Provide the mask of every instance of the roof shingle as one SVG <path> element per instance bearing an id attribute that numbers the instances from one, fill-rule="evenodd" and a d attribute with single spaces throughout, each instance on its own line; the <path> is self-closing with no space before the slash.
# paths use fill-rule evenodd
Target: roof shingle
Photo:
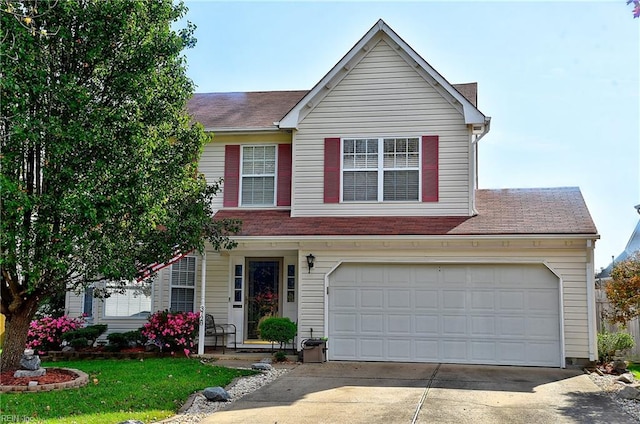
<path id="1" fill-rule="evenodd" d="M 237 130 L 262 129 L 278 129 L 273 123 L 279 121 L 308 93 L 307 89 L 299 91 L 272 91 L 250 92 L 206 93 L 195 93 L 186 106 L 194 121 L 201 123 L 206 129 L 213 130 L 233 129 Z M 452 85 L 475 106 L 477 94 L 477 83 L 465 83 Z"/>
<path id="2" fill-rule="evenodd" d="M 395 216 L 381 217 L 291 217 L 288 210 L 253 210 L 249 209 L 221 210 L 215 215 L 215 219 L 230 218 L 237 218 L 243 221 L 242 229 L 238 236 L 312 236 L 333 235 L 338 236 L 383 235 L 507 235 L 588 234 L 597 235 L 597 231 L 579 189 L 574 187 L 564 188 L 476 190 L 476 206 L 478 215 L 470 217 L 434 217 L 422 216 L 400 217 Z"/>

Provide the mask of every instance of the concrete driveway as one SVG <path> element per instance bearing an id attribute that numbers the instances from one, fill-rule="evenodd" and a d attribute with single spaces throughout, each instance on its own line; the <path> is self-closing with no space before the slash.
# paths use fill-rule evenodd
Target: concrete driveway
<path id="1" fill-rule="evenodd" d="M 272 424 L 329 423 L 349 424 L 354 423 L 528 423 L 635 423 L 632 417 L 617 408 L 582 371 L 541 368 L 451 365 L 445 364 L 421 364 L 330 362 L 321 364 L 302 364 L 273 382 L 204 419 L 201 423 L 268 423 Z"/>

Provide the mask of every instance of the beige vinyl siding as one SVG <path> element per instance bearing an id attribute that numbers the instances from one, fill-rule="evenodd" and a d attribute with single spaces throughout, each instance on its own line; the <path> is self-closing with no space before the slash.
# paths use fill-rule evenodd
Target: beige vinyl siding
<path id="1" fill-rule="evenodd" d="M 300 253 L 302 260 L 309 250 L 316 256 L 316 262 L 311 274 L 300 273 L 299 335 L 303 338 L 310 336 L 309 328 L 314 328 L 314 336 L 326 335 L 324 315 L 325 302 L 324 276 L 342 262 L 369 263 L 425 263 L 429 264 L 448 263 L 484 263 L 488 264 L 515 263 L 543 263 L 562 278 L 563 311 L 565 342 L 565 356 L 569 358 L 589 358 L 589 344 L 587 308 L 586 251 L 577 246 L 561 249 L 557 246 L 562 244 L 558 241 L 547 242 L 547 247 L 534 248 L 531 241 L 513 242 L 504 247 L 500 242 L 478 241 L 476 247 L 470 242 L 456 242 L 444 247 L 438 242 L 420 242 L 417 248 L 408 247 L 407 243 L 390 241 L 385 244 L 380 242 L 374 247 L 367 247 L 363 242 L 361 247 L 357 247 L 357 243 L 351 243 L 351 248 L 345 248 L 342 242 L 326 246 L 305 243 L 305 250 Z M 299 266 L 307 266 L 301 262 Z"/>
<path id="2" fill-rule="evenodd" d="M 206 313 L 213 315 L 217 324 L 225 324 L 229 322 L 228 318 L 229 310 L 229 298 L 230 294 L 229 285 L 231 280 L 229 276 L 230 269 L 229 266 L 229 256 L 212 251 L 207 251 L 206 262 L 206 288 L 205 297 Z M 197 303 L 200 304 L 200 291 L 198 286 L 198 298 Z M 197 285 L 200 286 L 200 279 Z"/>
<path id="3" fill-rule="evenodd" d="M 65 297 L 65 314 L 73 317 L 77 317 L 83 315 L 84 305 L 84 293 L 78 294 L 72 291 L 67 291 Z"/>
<path id="4" fill-rule="evenodd" d="M 227 134 L 219 135 L 213 135 L 213 139 L 205 145 L 203 152 L 199 161 L 199 171 L 205 175 L 207 182 L 212 183 L 224 177 L 225 151 L 226 144 L 232 145 L 279 144 L 291 143 L 291 134 L 284 132 L 274 132 L 272 133 L 250 134 L 241 134 L 231 135 Z M 213 208 L 216 210 L 223 208 L 224 188 L 224 184 L 221 185 L 222 189 L 213 200 Z"/>
<path id="5" fill-rule="evenodd" d="M 430 84 L 388 44 L 383 40 L 377 43 L 362 59 L 302 120 L 294 135 L 293 170 L 295 184 L 292 209 L 292 216 L 330 216 L 397 215 L 401 216 L 442 215 L 467 216 L 471 212 L 470 191 L 470 136 L 459 105 L 455 107 L 434 87 Z M 376 202 L 352 202 L 337 204 L 323 204 L 324 163 L 324 137 L 337 137 L 422 136 L 423 135 L 439 135 L 439 176 L 440 180 L 439 203 L 407 202 L 380 203 Z"/>

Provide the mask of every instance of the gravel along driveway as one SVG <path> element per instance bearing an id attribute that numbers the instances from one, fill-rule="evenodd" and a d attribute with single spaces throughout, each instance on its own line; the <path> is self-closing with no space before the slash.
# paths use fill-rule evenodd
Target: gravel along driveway
<path id="1" fill-rule="evenodd" d="M 393 418 L 377 416 L 387 422 L 418 423 L 449 423 L 461 424 L 469 422 L 518 423 L 631 423 L 640 422 L 640 401 L 625 401 L 616 396 L 619 385 L 612 376 L 585 375 L 578 371 L 553 369 L 422 364 L 348 363 L 330 362 L 322 364 L 303 364 L 292 370 L 283 368 L 263 372 L 257 375 L 241 379 L 227 389 L 233 399 L 228 403 L 209 402 L 201 395 L 197 395 L 184 412 L 161 422 L 174 424 L 242 422 L 250 418 L 253 423 L 313 423 L 333 422 L 366 423 L 375 422 L 376 408 L 390 409 Z M 396 405 L 388 396 L 394 392 L 404 403 Z M 273 382 L 268 390 L 257 390 Z"/>

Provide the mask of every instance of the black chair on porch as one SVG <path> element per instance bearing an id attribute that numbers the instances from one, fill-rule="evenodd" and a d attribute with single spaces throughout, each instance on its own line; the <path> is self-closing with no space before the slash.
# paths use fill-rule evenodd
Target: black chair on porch
<path id="1" fill-rule="evenodd" d="M 222 338 L 222 351 L 224 355 L 228 339 L 228 336 L 233 335 L 234 347 L 237 351 L 236 326 L 233 324 L 216 324 L 213 315 L 209 314 L 205 314 L 205 338 L 210 337 L 214 337 L 214 349 L 217 349 L 218 345 L 218 338 Z"/>

